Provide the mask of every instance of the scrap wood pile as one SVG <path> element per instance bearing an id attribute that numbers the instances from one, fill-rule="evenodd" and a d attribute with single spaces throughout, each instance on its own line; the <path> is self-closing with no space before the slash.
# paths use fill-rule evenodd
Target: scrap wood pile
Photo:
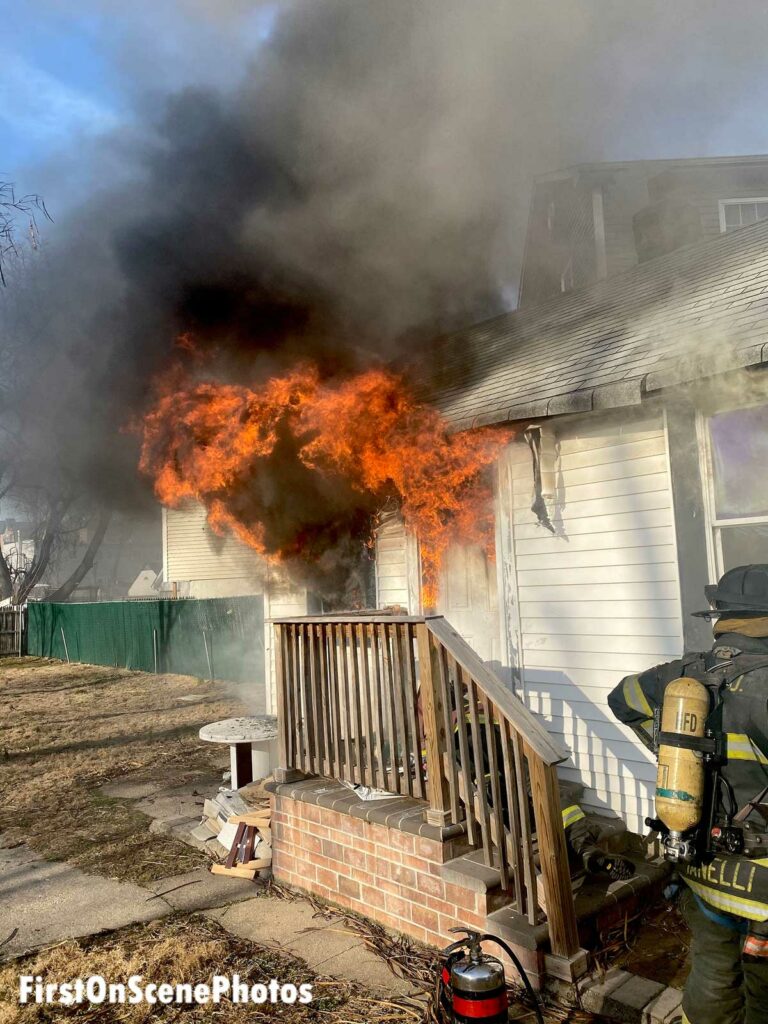
<path id="1" fill-rule="evenodd" d="M 259 872 L 270 868 L 272 859 L 271 818 L 270 801 L 262 780 L 236 790 L 221 790 L 213 798 L 205 800 L 202 823 L 191 833 L 215 862 L 211 869 L 213 873 L 253 880 Z"/>

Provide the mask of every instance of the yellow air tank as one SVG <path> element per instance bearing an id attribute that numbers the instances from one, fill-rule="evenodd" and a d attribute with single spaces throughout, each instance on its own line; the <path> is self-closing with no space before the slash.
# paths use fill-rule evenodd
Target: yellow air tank
<path id="1" fill-rule="evenodd" d="M 656 798 L 656 816 L 674 833 L 682 833 L 698 824 L 701 818 L 704 789 L 704 766 L 702 752 L 661 743 L 659 747 Z M 709 713 L 709 694 L 705 686 L 693 678 L 681 677 L 668 685 L 665 690 L 660 731 L 688 738 L 703 738 L 706 720 Z"/>

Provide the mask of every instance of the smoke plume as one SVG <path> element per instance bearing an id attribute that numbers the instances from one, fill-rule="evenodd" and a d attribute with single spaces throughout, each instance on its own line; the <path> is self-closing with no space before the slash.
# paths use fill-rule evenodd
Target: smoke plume
<path id="1" fill-rule="evenodd" d="M 188 7 L 196 21 L 202 81 L 206 25 L 225 33 L 241 71 L 237 84 L 188 87 L 163 96 L 169 85 L 147 22 L 118 55 L 135 79 L 140 117 L 90 152 L 91 198 L 57 222 L 41 252 L 30 258 L 13 298 L 2 297 L 19 383 L 14 390 L 13 413 L 29 425 L 24 441 L 28 480 L 68 479 L 98 499 L 118 504 L 147 501 L 148 485 L 137 473 L 137 439 L 127 428 L 143 418 L 153 379 L 179 358 L 177 339 L 184 334 L 204 357 L 189 373 L 251 387 L 308 362 L 327 380 L 428 348 L 433 335 L 514 305 L 531 175 L 575 161 L 702 154 L 728 143 L 736 112 L 744 118 L 768 18 L 760 4 L 734 18 L 732 6 L 681 1 L 672 9 L 654 0 L 637 10 L 610 10 L 600 3 L 439 0 L 299 0 L 261 6 L 266 28 L 245 59 L 237 43 L 239 25 L 253 5 L 199 3 Z M 48 205 L 56 215 L 56 184 L 49 171 Z M 746 148 L 764 149 L 765 141 L 750 134 Z M 300 488 L 285 501 L 314 500 Z M 144 90 L 135 68 L 147 67 Z"/>

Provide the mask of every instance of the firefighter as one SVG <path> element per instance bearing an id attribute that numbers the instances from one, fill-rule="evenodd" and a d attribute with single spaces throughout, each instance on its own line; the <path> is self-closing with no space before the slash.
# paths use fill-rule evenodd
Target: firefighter
<path id="1" fill-rule="evenodd" d="M 620 855 L 602 849 L 598 831 L 590 823 L 581 807 L 573 798 L 566 786 L 560 786 L 560 796 L 562 819 L 570 865 L 574 875 L 584 870 L 588 874 L 606 876 L 613 881 L 629 879 L 635 872 L 635 867 L 632 861 Z M 490 777 L 490 763 L 485 741 L 485 716 L 480 709 L 477 716 L 482 738 L 483 768 L 485 775 L 486 798 L 489 806 L 493 807 L 493 793 Z M 496 760 L 498 765 L 504 764 L 500 728 L 496 725 L 494 731 L 496 742 Z M 510 824 L 506 794 L 506 786 L 501 786 L 502 812 L 504 824 L 508 829 Z M 458 724 L 454 712 L 455 756 L 459 760 Z M 465 706 L 465 721 L 468 727 L 472 724 L 469 709 Z M 470 734 L 467 739 L 471 763 L 473 742 Z M 529 800 L 529 812 L 533 820 L 533 809 L 528 786 Z"/>
<path id="2" fill-rule="evenodd" d="M 684 677 L 704 684 L 709 700 L 706 746 L 699 755 L 703 763 L 701 794 L 657 789 L 657 798 L 677 794 L 689 801 L 703 800 L 700 821 L 692 827 L 690 861 L 682 853 L 676 833 L 678 868 L 682 882 L 681 909 L 691 931 L 691 971 L 684 990 L 682 1021 L 686 1024 L 767 1024 L 768 1014 L 768 802 L 768 563 L 730 569 L 716 585 L 705 588 L 711 609 L 697 614 L 713 619 L 714 645 L 707 653 L 686 654 L 680 659 L 625 678 L 607 699 L 615 717 L 632 728 L 646 746 L 655 751 L 654 732 L 667 685 Z"/>

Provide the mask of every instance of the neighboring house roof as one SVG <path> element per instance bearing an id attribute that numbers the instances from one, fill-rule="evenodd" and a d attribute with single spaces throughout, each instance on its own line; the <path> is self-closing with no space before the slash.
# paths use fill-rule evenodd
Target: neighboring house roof
<path id="1" fill-rule="evenodd" d="M 458 428 L 637 404 L 644 395 L 662 387 L 768 361 L 768 220 L 714 239 L 690 245 L 560 298 L 496 317 L 439 340 L 431 352 L 428 396 Z"/>
<path id="2" fill-rule="evenodd" d="M 670 170 L 695 168 L 761 166 L 768 162 L 768 154 L 751 154 L 710 157 L 683 157 L 646 159 L 622 161 L 585 162 L 566 166 L 557 170 L 535 175 L 534 182 L 540 182 L 626 170 L 639 169 L 654 173 L 664 170 Z"/>

